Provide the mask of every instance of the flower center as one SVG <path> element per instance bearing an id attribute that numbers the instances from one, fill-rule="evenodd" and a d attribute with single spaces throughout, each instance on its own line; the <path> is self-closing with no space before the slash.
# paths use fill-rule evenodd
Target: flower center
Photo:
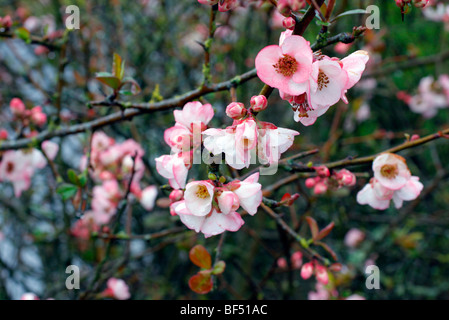
<path id="1" fill-rule="evenodd" d="M 197 189 L 196 194 L 198 198 L 205 199 L 210 196 L 210 195 L 206 187 L 202 185 L 199 185 Z"/>
<path id="2" fill-rule="evenodd" d="M 320 70 L 317 81 L 318 85 L 318 90 L 321 91 L 324 89 L 322 88 L 327 88 L 327 86 L 329 83 L 330 82 L 328 77 L 325 73 Z"/>
<path id="3" fill-rule="evenodd" d="M 6 172 L 8 173 L 12 173 L 14 169 L 14 163 L 12 162 L 8 162 L 6 168 Z"/>
<path id="4" fill-rule="evenodd" d="M 295 112 L 299 111 L 298 112 L 298 117 L 302 118 L 304 117 L 306 118 L 310 116 L 308 116 L 308 112 L 313 110 L 308 103 L 307 98 L 305 94 L 302 95 L 297 97 L 296 97 L 295 101 L 291 102 L 292 110 Z"/>
<path id="5" fill-rule="evenodd" d="M 389 179 L 393 179 L 397 176 L 399 172 L 398 167 L 395 163 L 394 165 L 388 164 L 386 164 L 381 167 L 380 172 L 382 176 Z"/>
<path id="6" fill-rule="evenodd" d="M 298 69 L 298 64 L 296 60 L 291 56 L 285 54 L 284 57 L 279 59 L 277 63 L 273 66 L 276 70 L 279 73 L 285 76 L 286 77 L 291 77 Z"/>

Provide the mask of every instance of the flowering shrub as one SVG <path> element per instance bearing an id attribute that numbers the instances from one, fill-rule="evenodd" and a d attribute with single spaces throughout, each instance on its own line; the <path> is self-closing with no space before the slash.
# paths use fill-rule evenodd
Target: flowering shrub
<path id="1" fill-rule="evenodd" d="M 0 103 L 5 106 L 0 113 L 0 264 L 8 272 L 0 272 L 0 298 L 29 300 L 50 299 L 139 299 L 240 298 L 334 300 L 356 300 L 405 297 L 446 298 L 446 288 L 440 285 L 445 266 L 432 266 L 448 259 L 442 254 L 428 255 L 446 248 L 443 213 L 448 204 L 447 183 L 449 80 L 447 73 L 448 12 L 445 2 L 416 0 L 381 1 L 377 9 L 398 13 L 382 17 L 380 30 L 373 29 L 369 12 L 357 4 L 334 0 L 201 0 L 188 2 L 143 0 L 134 2 L 112 1 L 99 7 L 89 0 L 81 5 L 80 29 L 69 30 L 67 13 L 45 3 L 8 4 L 0 19 Z M 383 293 L 369 291 L 365 281 L 367 266 L 381 267 Z M 70 291 L 61 271 L 73 264 L 81 270 L 81 289 Z M 431 282 L 432 290 L 420 290 Z M 410 273 L 414 277 L 399 285 Z M 419 267 L 409 266 L 412 258 Z"/>

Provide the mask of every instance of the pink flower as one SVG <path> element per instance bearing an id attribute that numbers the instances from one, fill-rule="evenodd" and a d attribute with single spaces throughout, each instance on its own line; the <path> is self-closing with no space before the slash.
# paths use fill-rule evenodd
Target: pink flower
<path id="1" fill-rule="evenodd" d="M 47 117 L 45 113 L 42 112 L 42 107 L 40 106 L 36 106 L 31 109 L 31 121 L 37 125 L 39 126 L 43 126 L 47 121 Z"/>
<path id="2" fill-rule="evenodd" d="M 207 215 L 211 212 L 212 206 L 212 202 L 214 195 L 214 186 L 210 182 L 206 181 L 195 181 L 187 184 L 184 196 L 186 208 L 196 216 L 203 216 Z"/>
<path id="3" fill-rule="evenodd" d="M 44 141 L 42 144 L 42 149 L 47 157 L 51 160 L 54 160 L 59 150 L 59 145 L 53 142 L 49 141 Z"/>
<path id="4" fill-rule="evenodd" d="M 302 257 L 303 259 L 303 254 L 299 251 L 297 251 L 292 254 L 291 259 L 292 265 L 294 269 L 298 269 L 301 268 L 303 262 Z"/>
<path id="5" fill-rule="evenodd" d="M 130 298 L 129 288 L 126 284 L 122 279 L 110 278 L 107 282 L 107 289 L 103 292 L 103 296 L 113 298 L 119 300 L 126 300 Z"/>
<path id="6" fill-rule="evenodd" d="M 108 180 L 104 181 L 102 185 L 96 186 L 93 189 L 93 197 L 92 201 L 93 217 L 97 225 L 107 224 L 110 220 L 113 215 L 115 215 L 118 204 L 122 197 L 122 193 L 119 186 L 118 182 L 115 180 Z"/>
<path id="7" fill-rule="evenodd" d="M 223 233 L 225 231 L 231 231 L 233 232 L 238 231 L 244 222 L 240 215 L 236 212 L 231 212 L 227 214 L 219 212 L 214 208 L 212 210 L 207 216 L 199 216 L 195 213 L 189 211 L 186 206 L 186 201 L 182 201 L 176 202 L 171 205 L 172 210 L 178 215 L 183 223 L 190 229 L 203 233 L 205 237 L 208 237 Z"/>
<path id="8" fill-rule="evenodd" d="M 218 206 L 220 210 L 222 213 L 227 214 L 231 212 L 235 212 L 240 206 L 240 202 L 238 197 L 234 192 L 228 191 L 222 191 L 217 197 Z"/>
<path id="9" fill-rule="evenodd" d="M 202 127 L 206 126 L 214 116 L 214 112 L 210 104 L 200 104 L 202 103 L 197 101 L 195 102 L 190 102 L 184 105 L 183 110 L 176 110 L 172 113 L 174 113 L 175 121 L 180 124 L 192 131 L 192 124 L 198 124 Z"/>
<path id="10" fill-rule="evenodd" d="M 274 45 L 268 46 L 261 50 L 256 57 L 255 63 L 258 76 L 263 82 L 270 86 L 278 89 L 288 94 L 295 96 L 306 92 L 309 78 L 312 71 L 313 54 L 310 48 L 310 43 L 300 36 L 295 35 L 291 35 L 284 40 L 281 46 Z"/>
<path id="11" fill-rule="evenodd" d="M 356 228 L 351 228 L 346 234 L 344 240 L 345 245 L 351 248 L 354 248 L 358 246 L 365 238 L 365 233 L 362 231 Z"/>
<path id="12" fill-rule="evenodd" d="M 191 149 L 193 136 L 191 131 L 183 125 L 177 123 L 172 127 L 166 129 L 164 133 L 164 139 L 167 144 L 171 147 L 171 151 L 174 152 L 187 151 Z"/>
<path id="13" fill-rule="evenodd" d="M 242 181 L 233 181 L 225 186 L 234 193 L 238 198 L 240 206 L 251 215 L 256 214 L 259 207 L 262 201 L 262 194 L 261 185 L 258 181 L 259 177 L 259 173 L 255 173 L 250 176 Z"/>
<path id="14" fill-rule="evenodd" d="M 314 268 L 313 262 L 308 262 L 303 265 L 301 269 L 301 277 L 305 280 L 309 279 L 313 274 Z"/>
<path id="15" fill-rule="evenodd" d="M 407 166 L 405 159 L 395 154 L 389 153 L 385 153 L 376 157 L 372 164 L 372 168 L 374 172 L 374 176 L 379 183 L 385 187 L 389 189 L 397 190 L 403 187 L 410 178 L 411 174 Z"/>
<path id="16" fill-rule="evenodd" d="M 151 211 L 154 207 L 158 192 L 156 186 L 148 186 L 141 192 L 140 199 L 139 198 L 140 203 L 147 211 Z"/>
<path id="17" fill-rule="evenodd" d="M 171 187 L 175 189 L 180 189 L 184 188 L 186 183 L 188 171 L 185 161 L 181 154 L 177 154 L 173 155 L 164 155 L 159 157 L 155 159 L 156 163 L 156 169 L 160 175 L 168 179 Z"/>

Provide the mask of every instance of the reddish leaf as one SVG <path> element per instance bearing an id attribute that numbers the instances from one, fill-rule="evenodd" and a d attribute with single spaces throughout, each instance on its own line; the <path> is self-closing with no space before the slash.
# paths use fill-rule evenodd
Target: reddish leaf
<path id="1" fill-rule="evenodd" d="M 201 268 L 207 269 L 211 269 L 212 265 L 211 257 L 207 250 L 201 245 L 196 245 L 190 250 L 189 255 L 190 260 L 196 265 Z"/>
<path id="2" fill-rule="evenodd" d="M 189 286 L 191 290 L 199 294 L 206 294 L 210 292 L 212 290 L 213 286 L 213 282 L 211 277 L 210 272 L 198 272 L 196 275 L 192 276 L 189 280 Z"/>
<path id="3" fill-rule="evenodd" d="M 319 245 L 330 254 L 335 261 L 339 260 L 338 259 L 336 253 L 326 244 L 322 242 L 318 241 L 314 243 L 318 245 Z"/>
<path id="4" fill-rule="evenodd" d="M 306 219 L 308 223 L 312 234 L 312 237 L 315 241 L 315 239 L 318 234 L 319 230 L 316 220 L 311 217 L 307 216 Z"/>
<path id="5" fill-rule="evenodd" d="M 334 227 L 335 226 L 334 222 L 331 222 L 331 223 L 320 231 L 316 237 L 314 237 L 314 240 L 320 240 L 326 237 L 331 231 Z"/>
<path id="6" fill-rule="evenodd" d="M 288 202 L 286 201 L 290 200 L 291 196 L 289 193 L 285 193 L 281 199 L 280 203 L 281 202 Z"/>

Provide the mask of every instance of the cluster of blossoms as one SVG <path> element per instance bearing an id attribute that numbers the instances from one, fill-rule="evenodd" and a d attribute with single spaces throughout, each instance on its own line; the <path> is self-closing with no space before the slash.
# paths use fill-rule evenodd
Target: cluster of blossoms
<path id="1" fill-rule="evenodd" d="M 292 145 L 294 141 L 294 137 L 300 134 L 296 131 L 277 127 L 272 123 L 260 121 L 253 114 L 266 109 L 266 98 L 263 96 L 254 96 L 251 100 L 251 107 L 247 110 L 242 103 L 232 103 L 227 107 L 226 112 L 228 116 L 234 119 L 233 124 L 224 129 L 211 128 L 203 132 L 204 138 L 204 147 L 214 155 L 218 155 L 225 154 L 225 160 L 228 165 L 239 170 L 244 168 L 248 168 L 250 164 L 255 163 L 256 155 L 262 164 L 273 164 L 278 162 L 282 153 L 288 150 Z"/>
<path id="2" fill-rule="evenodd" d="M 279 90 L 281 98 L 290 102 L 294 113 L 294 120 L 307 126 L 311 125 L 333 105 L 341 100 L 347 103 L 346 92 L 359 81 L 369 59 L 367 52 L 360 50 L 355 52 L 343 59 L 331 58 L 320 53 L 313 53 L 309 42 L 299 35 L 293 35 L 293 31 L 287 30 L 281 34 L 279 45 L 271 45 L 264 48 L 258 53 L 255 61 L 258 77 L 266 84 Z"/>
<path id="3" fill-rule="evenodd" d="M 390 205 L 392 199 L 396 208 L 401 208 L 404 201 L 410 201 L 416 199 L 422 191 L 423 186 L 418 177 L 412 176 L 404 158 L 392 153 L 383 153 L 373 161 L 372 168 L 374 176 L 364 188 L 357 193 L 357 202 L 363 205 L 367 204 L 378 210 L 386 210 Z"/>
<path id="4" fill-rule="evenodd" d="M 10 181 L 13 185 L 15 197 L 20 197 L 23 191 L 27 190 L 31 185 L 31 180 L 36 170 L 44 168 L 47 164 L 47 158 L 52 161 L 56 156 L 60 147 L 56 143 L 49 141 L 44 141 L 41 146 L 42 151 L 34 148 L 30 149 L 16 150 L 9 150 L 1 154 L 0 169 L 0 181 Z"/>
<path id="5" fill-rule="evenodd" d="M 336 190 L 342 187 L 346 186 L 350 187 L 355 185 L 356 181 L 356 177 L 353 173 L 346 169 L 342 169 L 338 171 L 333 171 L 331 174 L 328 168 L 324 166 L 321 166 L 314 168 L 317 173 L 316 177 L 306 179 L 305 183 L 306 187 L 310 189 L 313 188 L 314 195 L 318 195 L 326 193 L 329 189 Z"/>
<path id="6" fill-rule="evenodd" d="M 0 18 L 0 28 L 9 29 L 12 25 L 12 20 L 10 16 L 8 14 L 7 16 L 1 17 Z"/>
<path id="7" fill-rule="evenodd" d="M 155 159 L 156 163 L 156 169 L 160 175 L 168 179 L 170 186 L 174 189 L 181 189 L 185 188 L 188 172 L 192 165 L 193 152 L 201 146 L 201 133 L 206 129 L 208 124 L 214 116 L 213 107 L 209 104 L 202 104 L 199 102 L 189 102 L 184 106 L 182 110 L 174 110 L 175 125 L 165 130 L 164 135 L 164 140 L 171 148 L 171 155 L 163 155 Z"/>
<path id="8" fill-rule="evenodd" d="M 170 207 L 172 214 L 177 214 L 185 225 L 189 228 L 202 233 L 207 237 L 219 234 L 225 231 L 238 231 L 244 222 L 237 210 L 241 207 L 250 215 L 255 215 L 262 200 L 261 185 L 258 183 L 259 173 L 255 173 L 242 181 L 235 180 L 226 184 L 219 180 L 194 181 L 187 184 L 182 200 L 177 201 L 172 203 Z"/>
<path id="9" fill-rule="evenodd" d="M 31 125 L 35 125 L 41 127 L 45 125 L 47 121 L 47 117 L 45 113 L 43 113 L 41 106 L 36 106 L 28 110 L 22 100 L 18 98 L 13 98 L 10 103 L 10 110 L 14 117 L 13 121 L 20 121 L 23 127 L 27 127 Z"/>
<path id="10" fill-rule="evenodd" d="M 438 80 L 436 80 L 431 76 L 422 78 L 418 87 L 418 91 L 415 95 L 411 96 L 404 92 L 399 92 L 397 97 L 407 103 L 412 111 L 419 114 L 426 118 L 431 118 L 435 116 L 439 109 L 449 107 L 449 76 L 445 74 L 439 76 Z"/>
<path id="11" fill-rule="evenodd" d="M 218 4 L 218 8 L 220 12 L 225 12 L 231 10 L 235 8 L 239 5 L 239 1 L 237 0 L 198 0 L 199 3 L 209 5 L 214 5 Z"/>
<path id="12" fill-rule="evenodd" d="M 96 185 L 93 189 L 92 210 L 85 213 L 84 219 L 80 221 L 78 227 L 82 227 L 91 217 L 96 225 L 100 225 L 107 224 L 116 212 L 119 203 L 123 198 L 129 188 L 130 193 L 134 195 L 139 201 L 142 206 L 148 211 L 152 210 L 157 196 L 157 190 L 156 186 L 148 186 L 142 190 L 140 186 L 140 181 L 144 174 L 145 167 L 142 159 L 144 152 L 140 145 L 132 139 L 119 143 L 102 132 L 95 132 L 92 138 L 90 156 L 90 174 L 94 181 L 101 184 Z M 87 166 L 88 157 L 84 156 L 81 162 L 81 171 L 86 170 Z"/>
<path id="13" fill-rule="evenodd" d="M 316 280 L 320 283 L 326 286 L 329 282 L 329 276 L 328 271 L 325 266 L 321 265 L 318 261 L 314 260 L 304 264 L 301 269 L 301 277 L 305 280 L 309 279 L 312 275 L 315 275 Z"/>
<path id="14" fill-rule="evenodd" d="M 300 251 L 296 251 L 291 255 L 290 259 L 291 267 L 294 269 L 300 269 L 303 263 L 303 255 Z M 282 257 L 278 259 L 277 262 L 278 267 L 282 269 L 286 269 L 288 267 L 287 260 L 283 257 Z"/>

